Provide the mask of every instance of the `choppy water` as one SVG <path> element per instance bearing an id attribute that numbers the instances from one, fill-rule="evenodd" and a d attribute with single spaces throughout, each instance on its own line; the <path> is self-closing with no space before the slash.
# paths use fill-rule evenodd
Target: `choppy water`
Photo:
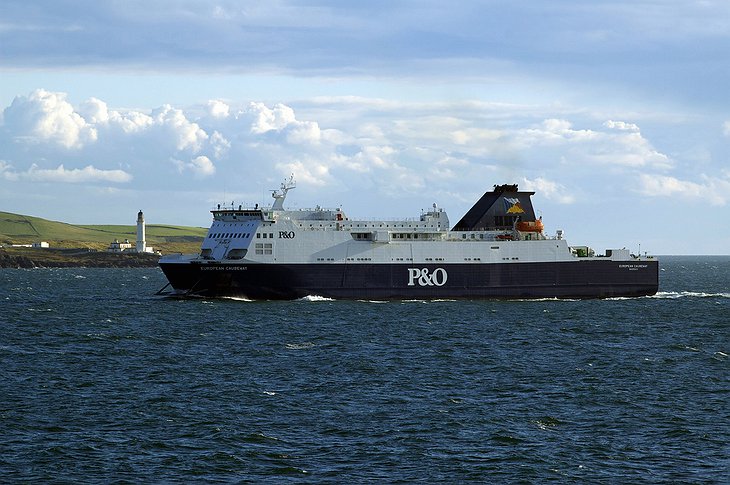
<path id="1" fill-rule="evenodd" d="M 662 258 L 660 294 L 651 298 L 594 301 L 432 302 L 348 302 L 308 299 L 292 302 L 251 302 L 227 300 L 174 300 L 153 296 L 166 282 L 157 269 L 0 270 L 0 480 L 31 482 L 335 482 L 523 482 L 612 483 L 729 482 L 730 474 L 730 257 Z"/>

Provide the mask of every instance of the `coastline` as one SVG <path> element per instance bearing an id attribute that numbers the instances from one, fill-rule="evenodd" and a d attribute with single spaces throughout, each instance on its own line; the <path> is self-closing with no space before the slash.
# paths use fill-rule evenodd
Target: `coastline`
<path id="1" fill-rule="evenodd" d="M 160 258 L 159 254 L 113 253 L 84 248 L 70 249 L 52 249 L 46 248 L 42 249 L 24 248 L 1 248 L 0 253 L 0 268 L 9 269 L 55 268 L 74 267 L 121 268 L 146 267 L 156 267 Z"/>

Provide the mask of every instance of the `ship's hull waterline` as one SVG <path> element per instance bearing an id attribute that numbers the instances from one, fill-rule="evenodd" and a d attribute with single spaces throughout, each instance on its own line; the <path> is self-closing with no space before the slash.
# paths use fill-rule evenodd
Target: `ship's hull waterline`
<path id="1" fill-rule="evenodd" d="M 327 263 L 273 264 L 217 261 L 213 262 L 161 262 L 160 266 L 177 295 L 215 297 L 238 297 L 256 300 L 288 300 L 311 296 L 339 299 L 376 300 L 441 299 L 509 299 L 642 297 L 655 294 L 658 289 L 658 260 L 616 261 L 597 258 L 562 262 L 479 263 L 426 264 L 420 265 L 397 263 L 367 264 Z"/>

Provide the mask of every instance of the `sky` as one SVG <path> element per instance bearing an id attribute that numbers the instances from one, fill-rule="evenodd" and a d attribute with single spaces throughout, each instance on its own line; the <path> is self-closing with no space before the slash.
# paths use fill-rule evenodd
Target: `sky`
<path id="1" fill-rule="evenodd" d="M 271 204 L 270 191 L 293 173 L 298 187 L 287 195 L 287 207 L 342 207 L 349 218 L 414 218 L 435 202 L 446 210 L 453 224 L 494 184 L 517 183 L 522 190 L 534 190 L 533 203 L 550 235 L 561 228 L 570 244 L 603 249 L 623 247 L 652 254 L 730 254 L 730 2 L 677 0 L 546 1 L 326 0 L 195 0 L 128 1 L 4 0 L 0 24 L 0 210 L 76 224 L 134 224 L 141 208 L 148 223 L 209 227 L 215 203 Z"/>

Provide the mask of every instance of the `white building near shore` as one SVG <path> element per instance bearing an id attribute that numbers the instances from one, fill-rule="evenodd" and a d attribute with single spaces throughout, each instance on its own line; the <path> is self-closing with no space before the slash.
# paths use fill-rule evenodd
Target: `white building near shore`
<path id="1" fill-rule="evenodd" d="M 127 238 L 124 242 L 120 242 L 116 238 L 110 245 L 107 250 L 107 252 L 111 252 L 115 253 L 122 252 L 131 252 L 132 245 Z"/>
<path id="2" fill-rule="evenodd" d="M 146 246 L 145 232 L 146 234 L 144 216 L 142 210 L 139 210 L 137 218 L 137 235 L 136 244 L 133 246 L 128 239 L 125 239 L 123 243 L 116 239 L 111 243 L 106 252 L 148 253 L 154 253 L 154 248 Z"/>
<path id="3" fill-rule="evenodd" d="M 37 249 L 42 248 L 49 248 L 50 246 L 48 242 L 44 241 L 39 241 L 41 242 L 34 242 L 31 244 L 11 244 L 7 247 L 28 248 L 33 248 Z"/>

